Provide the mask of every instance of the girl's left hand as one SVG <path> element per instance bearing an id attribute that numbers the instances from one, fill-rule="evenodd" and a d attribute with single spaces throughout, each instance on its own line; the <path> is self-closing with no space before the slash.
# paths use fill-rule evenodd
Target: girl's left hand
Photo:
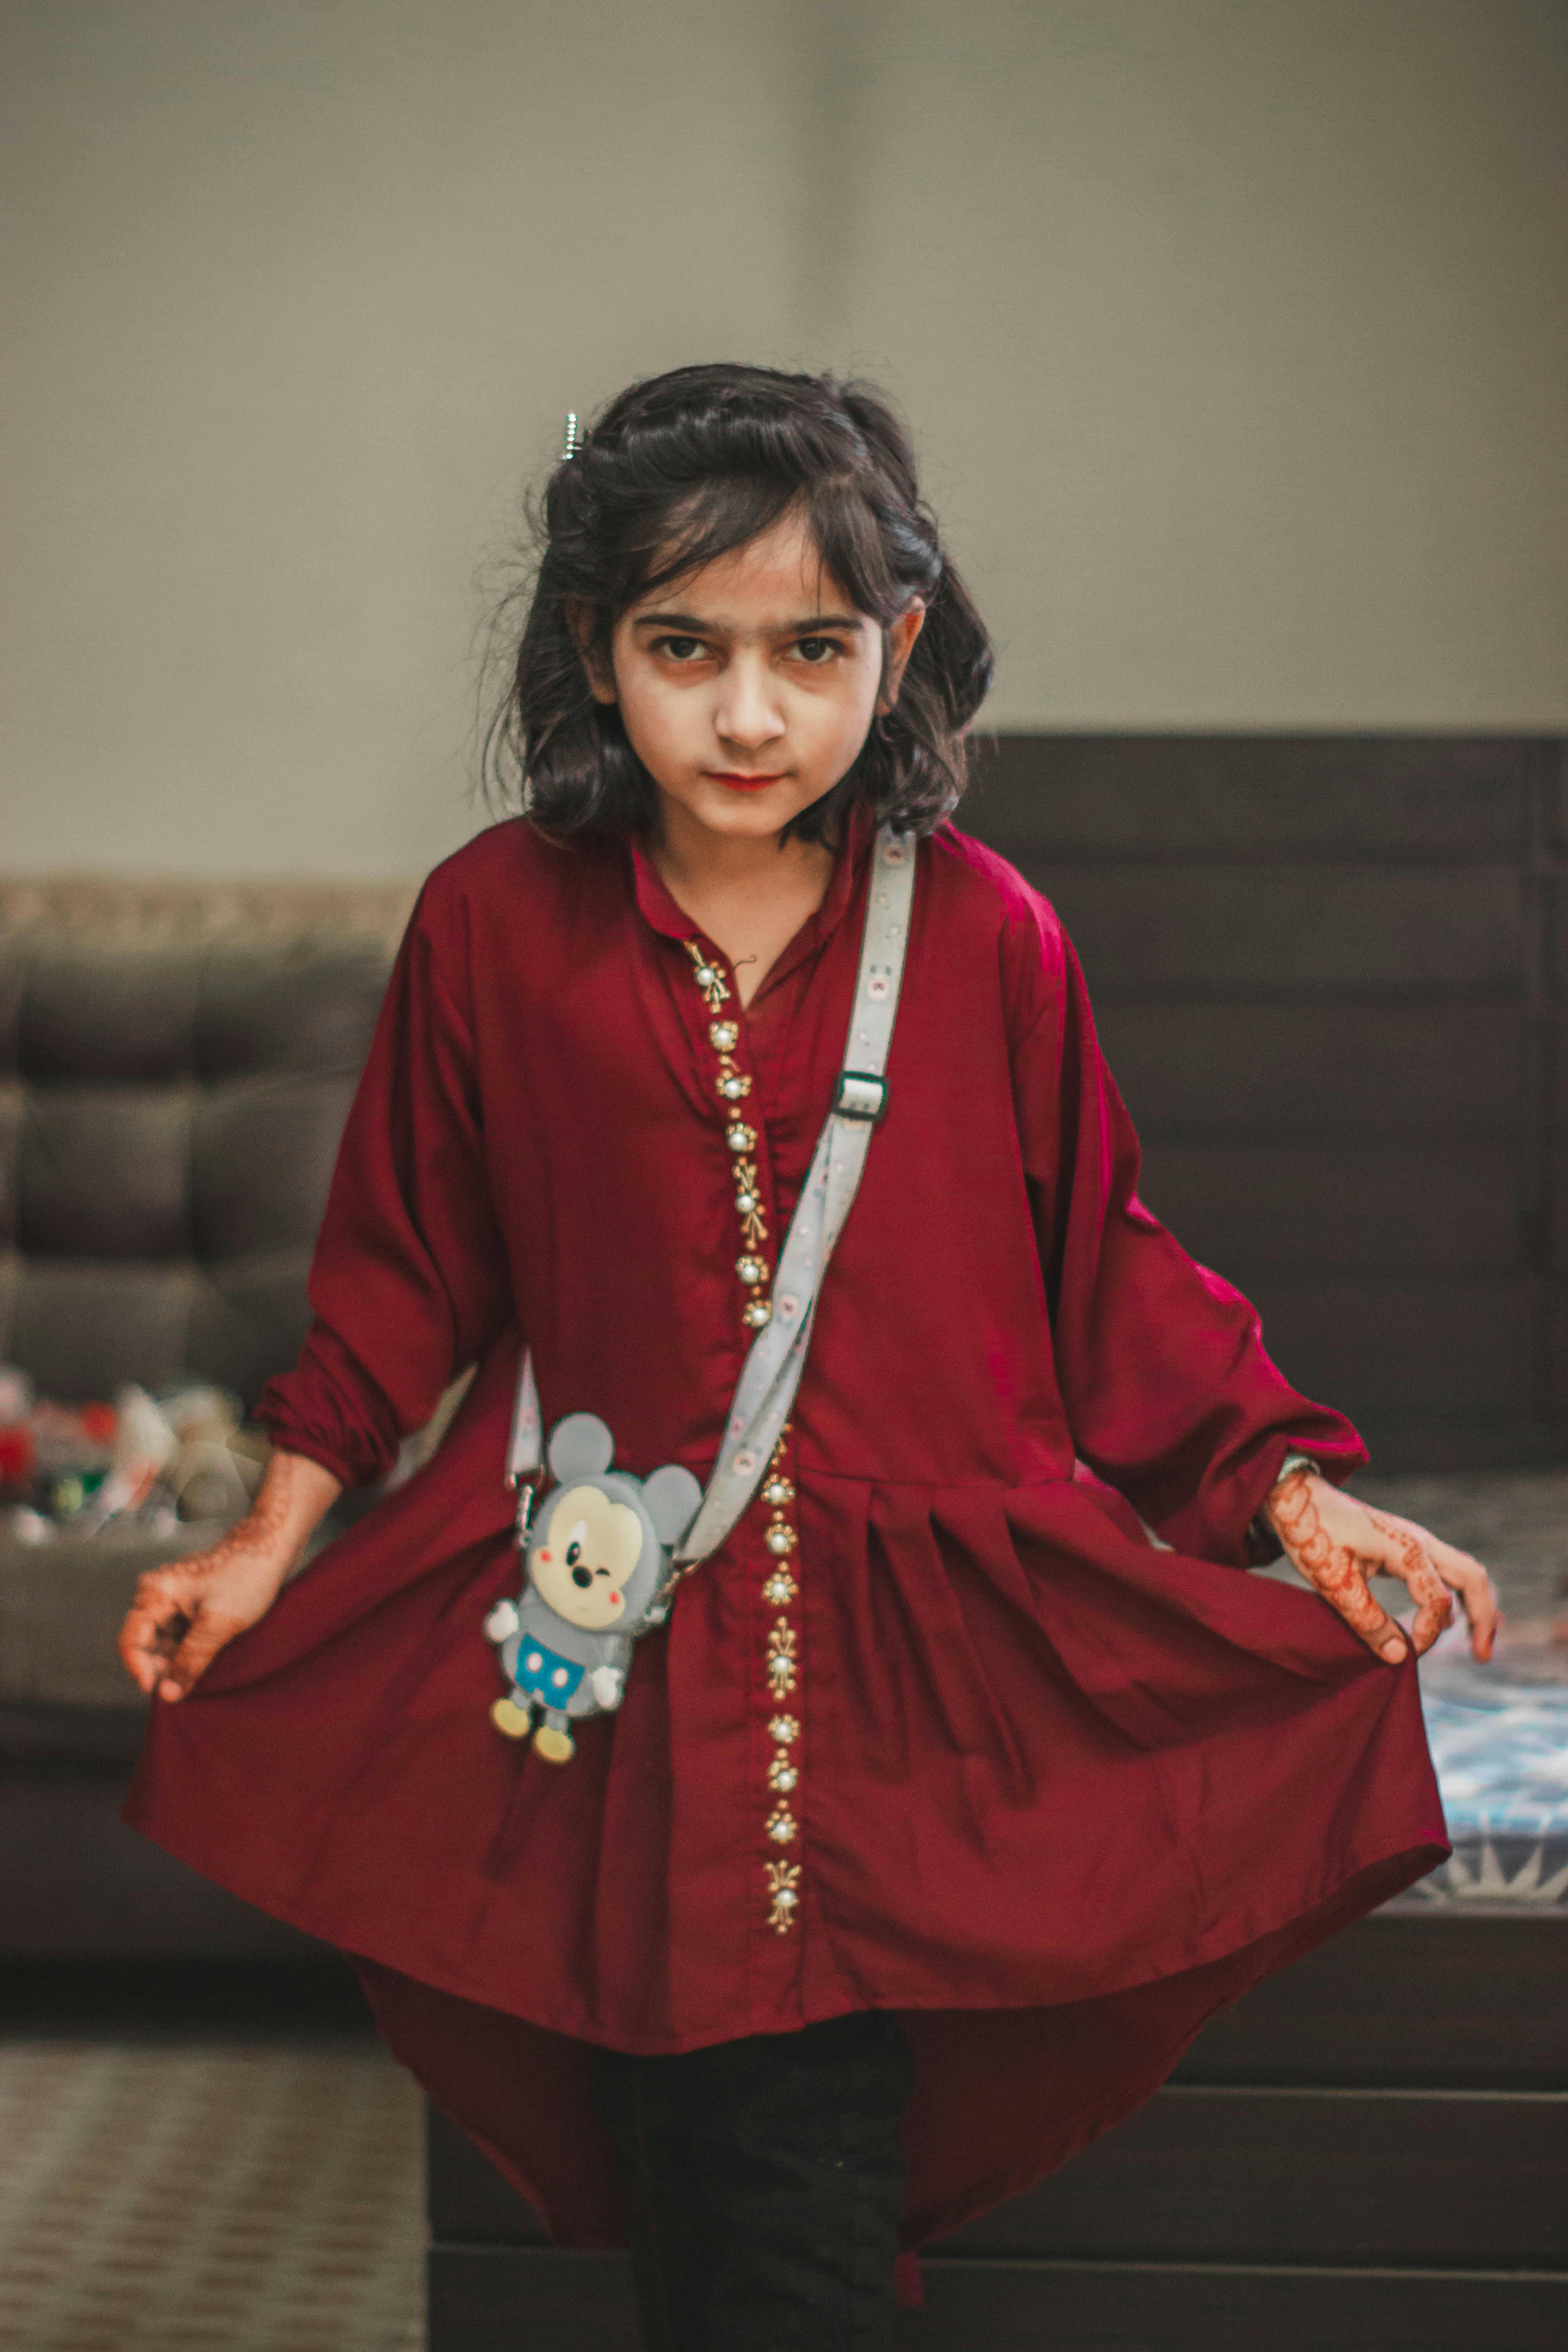
<path id="1" fill-rule="evenodd" d="M 1418 1606 L 1410 1634 L 1418 1655 L 1427 1650 L 1454 1616 L 1451 1588 L 1459 1594 L 1468 1622 L 1472 1654 L 1483 1663 L 1491 1656 L 1498 1614 L 1497 1593 L 1482 1564 L 1410 1521 L 1368 1506 L 1338 1490 L 1318 1475 L 1298 1467 L 1273 1487 L 1265 1507 L 1287 1554 L 1301 1574 L 1376 1654 L 1394 1666 L 1403 1663 L 1408 1646 L 1401 1629 L 1371 1595 L 1367 1581 L 1376 1574 L 1402 1579 Z"/>

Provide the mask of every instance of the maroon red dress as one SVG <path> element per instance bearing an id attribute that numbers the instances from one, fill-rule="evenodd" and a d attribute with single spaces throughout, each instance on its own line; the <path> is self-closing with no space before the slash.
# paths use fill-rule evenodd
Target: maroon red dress
<path id="1" fill-rule="evenodd" d="M 586 2095 L 585 2043 L 669 2053 L 876 2005 L 902 2013 L 917 2052 L 905 2236 L 915 2244 L 1041 2175 L 1149 2093 L 1216 2004 L 1436 1864 L 1447 1849 L 1413 1670 L 1382 1666 L 1315 1596 L 1246 1575 L 1248 1526 L 1289 1447 L 1342 1477 L 1365 1457 L 1349 1424 L 1292 1391 L 1265 1353 L 1247 1302 L 1189 1258 L 1136 1199 L 1136 1139 L 1100 1055 L 1077 964 L 1050 909 L 1005 863 L 951 828 L 923 845 L 885 1121 L 828 1276 L 781 1474 L 637 1650 L 620 1712 L 579 1725 L 576 1759 L 552 1766 L 491 1727 L 500 1679 L 481 1621 L 517 1580 L 502 1465 L 521 1329 L 533 1348 L 545 1418 L 595 1412 L 637 1475 L 677 1460 L 707 1477 L 765 1279 L 824 1119 L 843 1052 L 858 951 L 868 837 L 858 832 L 826 899 L 742 1013 L 729 969 L 622 839 L 550 845 L 519 820 L 488 831 L 431 877 L 410 925 L 344 1141 L 311 1278 L 316 1327 L 263 1409 L 275 1440 L 353 1484 L 378 1476 L 463 1366 L 479 1369 L 455 1424 L 429 1465 L 335 1543 L 178 1707 L 157 1707 L 129 1818 L 202 1872 L 355 1956 L 393 2047 L 575 2244 L 616 2240 L 616 2197 Z"/>

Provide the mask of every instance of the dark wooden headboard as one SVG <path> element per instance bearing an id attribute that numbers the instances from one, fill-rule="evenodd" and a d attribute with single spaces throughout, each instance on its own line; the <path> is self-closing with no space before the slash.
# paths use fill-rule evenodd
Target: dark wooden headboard
<path id="1" fill-rule="evenodd" d="M 1037 735 L 989 739 L 959 823 L 1013 859 L 1058 908 L 1086 968 L 1107 1055 L 1145 1142 L 1144 1198 L 1191 1250 L 1243 1286 L 1262 1309 L 1267 1342 L 1292 1381 L 1358 1420 L 1383 1470 L 1568 1459 L 1568 1066 L 1561 1048 L 1568 992 L 1568 928 L 1560 910 L 1568 868 L 1568 747 L 1558 738 Z"/>

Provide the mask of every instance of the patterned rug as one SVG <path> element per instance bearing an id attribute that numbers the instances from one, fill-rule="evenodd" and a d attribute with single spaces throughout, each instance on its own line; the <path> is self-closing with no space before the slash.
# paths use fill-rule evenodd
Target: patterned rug
<path id="1" fill-rule="evenodd" d="M 416 2352 L 423 2345 L 420 2101 L 409 2079 L 367 2038 L 292 2044 L 101 2042 L 23 2036 L 0 2044 L 0 2345 L 7 2352 Z"/>
<path id="2" fill-rule="evenodd" d="M 1470 1658 L 1464 1624 L 1456 1623 L 1421 1661 L 1421 1685 L 1427 1731 L 1454 1853 L 1404 1901 L 1568 1912 L 1568 1474 L 1557 1470 L 1358 1480 L 1367 1497 L 1431 1528 L 1487 1561 L 1498 1583 L 1504 1612 L 1494 1660 L 1483 1667 Z M 1381 1582 L 1376 1590 L 1387 1606 L 1397 1588 Z"/>

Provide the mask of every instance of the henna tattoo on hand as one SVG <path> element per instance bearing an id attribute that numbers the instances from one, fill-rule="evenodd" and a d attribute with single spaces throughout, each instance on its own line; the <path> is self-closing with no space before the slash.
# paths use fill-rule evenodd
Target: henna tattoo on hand
<path id="1" fill-rule="evenodd" d="M 1296 1469 L 1269 1496 L 1267 1507 L 1288 1554 L 1302 1574 L 1355 1632 L 1392 1664 L 1403 1661 L 1407 1648 L 1403 1634 L 1370 1594 L 1366 1580 L 1367 1561 L 1347 1543 L 1335 1541 L 1323 1524 L 1315 1496 L 1313 1474 Z"/>
<path id="2" fill-rule="evenodd" d="M 1398 1570 L 1419 1608 L 1411 1635 L 1420 1654 L 1453 1620 L 1455 1599 L 1427 1556 L 1415 1529 L 1373 1507 L 1368 1514 L 1373 1524 L 1389 1538 L 1399 1553 L 1402 1565 Z"/>
<path id="3" fill-rule="evenodd" d="M 1267 1509 L 1297 1566 L 1307 1575 L 1329 1570 L 1335 1550 L 1321 1524 L 1306 1471 L 1296 1470 L 1272 1490 L 1268 1499 Z"/>
<path id="4" fill-rule="evenodd" d="M 313 1527 L 340 1489 L 338 1480 L 304 1457 L 275 1454 L 251 1511 L 210 1549 L 142 1575 L 119 1638 L 120 1655 L 129 1673 L 145 1693 L 171 1700 L 183 1696 L 230 1640 L 266 1615 Z"/>

